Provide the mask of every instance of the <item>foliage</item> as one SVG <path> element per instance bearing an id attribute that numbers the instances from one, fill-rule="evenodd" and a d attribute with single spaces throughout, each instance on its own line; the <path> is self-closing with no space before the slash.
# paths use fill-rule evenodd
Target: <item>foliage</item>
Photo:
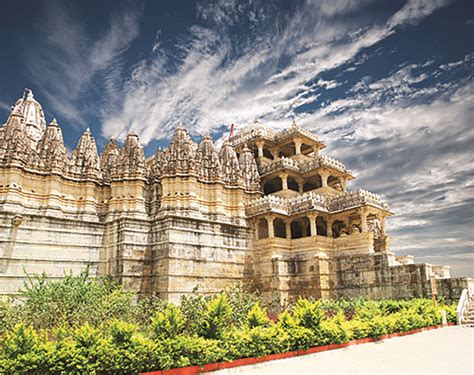
<path id="1" fill-rule="evenodd" d="M 387 300 L 375 301 L 360 299 L 318 301 L 300 298 L 295 305 L 279 314 L 276 324 L 267 317 L 266 308 L 260 297 L 247 294 L 240 287 L 226 290 L 215 296 L 194 295 L 182 298 L 180 306 L 167 303 L 155 297 L 137 301 L 134 295 L 107 279 L 93 279 L 85 272 L 77 276 L 68 275 L 61 281 L 49 281 L 44 275 L 30 278 L 22 293 L 22 303 L 0 302 L 0 373 L 132 373 L 180 367 L 310 348 L 317 345 L 334 344 L 367 337 L 378 338 L 388 333 L 403 332 L 418 328 L 441 324 L 440 310 L 446 310 L 449 322 L 456 321 L 456 306 L 443 304 L 437 306 L 429 299 L 419 299 L 400 301 Z"/>
<path id="2" fill-rule="evenodd" d="M 259 306 L 261 305 L 257 302 L 251 309 L 248 314 L 247 317 L 247 323 L 250 329 L 251 328 L 252 328 L 260 326 L 268 326 L 271 322 L 267 315 L 266 311 Z"/>
<path id="3" fill-rule="evenodd" d="M 316 332 L 319 328 L 320 323 L 323 318 L 323 313 L 320 307 L 320 301 L 313 301 L 306 299 L 300 297 L 295 306 L 294 307 L 293 312 L 295 320 L 298 325 L 312 330 Z"/>
<path id="4" fill-rule="evenodd" d="M 213 339 L 221 338 L 224 327 L 230 327 L 232 322 L 231 321 L 232 308 L 229 304 L 227 294 L 221 293 L 212 299 L 206 304 L 204 313 L 198 323 L 198 334 L 204 338 Z"/>
<path id="5" fill-rule="evenodd" d="M 155 316 L 152 320 L 151 325 L 156 339 L 174 338 L 178 335 L 183 332 L 185 324 L 185 320 L 183 315 L 181 311 L 177 306 L 169 303 L 163 311 L 158 311 Z"/>

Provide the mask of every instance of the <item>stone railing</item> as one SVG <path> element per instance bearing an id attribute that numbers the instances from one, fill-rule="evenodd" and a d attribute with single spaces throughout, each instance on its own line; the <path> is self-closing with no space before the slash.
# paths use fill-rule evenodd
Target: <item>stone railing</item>
<path id="1" fill-rule="evenodd" d="M 273 141 L 275 137 L 275 132 L 271 129 L 266 127 L 255 125 L 255 127 L 251 129 L 246 129 L 232 137 L 230 141 L 231 141 L 232 146 L 236 146 L 250 141 L 257 137 L 260 137 L 269 140 Z"/>
<path id="2" fill-rule="evenodd" d="M 246 215 L 253 216 L 269 213 L 278 213 L 287 216 L 310 211 L 315 210 L 322 212 L 336 212 L 366 205 L 371 205 L 386 210 L 390 207 L 376 194 L 363 190 L 353 192 L 349 192 L 335 197 L 326 197 L 320 194 L 313 192 L 308 192 L 297 197 L 285 198 L 272 195 L 265 196 L 251 202 L 246 205 Z"/>
<path id="3" fill-rule="evenodd" d="M 321 139 L 310 131 L 307 130 L 297 125 L 292 125 L 292 126 L 278 133 L 275 137 L 275 141 L 277 142 L 292 136 L 300 134 L 305 136 L 317 142 L 318 142 L 322 143 Z"/>
<path id="4" fill-rule="evenodd" d="M 322 156 L 320 157 L 319 158 L 319 164 L 322 166 L 326 166 L 340 171 L 341 172 L 346 173 L 350 173 L 346 168 L 343 163 L 331 157 L 327 156 Z"/>
<path id="5" fill-rule="evenodd" d="M 287 169 L 302 173 L 305 173 L 323 166 L 334 169 L 343 173 L 351 175 L 351 172 L 345 168 L 344 164 L 333 158 L 326 156 L 322 156 L 318 158 L 309 158 L 306 160 L 300 160 L 283 157 L 270 162 L 270 163 L 259 166 L 259 172 L 262 177 L 269 174 L 283 169 Z"/>
<path id="6" fill-rule="evenodd" d="M 359 191 L 349 192 L 335 197 L 330 200 L 329 205 L 329 209 L 331 212 L 345 210 L 350 208 L 357 207 L 365 205 L 371 205 L 385 210 L 389 209 L 388 205 L 383 201 L 379 195 L 360 189 Z"/>
<path id="7" fill-rule="evenodd" d="M 289 201 L 289 207 L 288 211 L 289 215 L 308 211 L 315 209 L 319 211 L 327 211 L 327 206 L 326 199 L 322 195 L 311 192 L 307 193 L 297 197 L 291 198 Z"/>
<path id="8" fill-rule="evenodd" d="M 295 160 L 289 158 L 283 157 L 264 165 L 259 166 L 259 172 L 261 176 L 263 176 L 282 169 L 288 169 L 299 172 L 300 171 L 300 167 L 299 163 Z"/>
<path id="9" fill-rule="evenodd" d="M 273 195 L 269 195 L 257 199 L 253 201 L 246 205 L 246 214 L 249 216 L 255 216 L 261 214 L 274 212 L 275 213 L 279 213 L 284 215 L 288 215 L 288 200 L 284 198 L 278 197 Z"/>

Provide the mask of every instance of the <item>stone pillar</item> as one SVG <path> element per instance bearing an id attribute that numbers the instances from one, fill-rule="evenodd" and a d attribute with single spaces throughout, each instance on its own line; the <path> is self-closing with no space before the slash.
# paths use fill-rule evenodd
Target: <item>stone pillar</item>
<path id="1" fill-rule="evenodd" d="M 270 150 L 275 161 L 276 160 L 279 158 L 279 150 L 277 148 L 273 148 Z"/>
<path id="2" fill-rule="evenodd" d="M 345 177 L 341 177 L 340 179 L 341 185 L 343 191 L 346 191 L 346 185 L 347 181 Z"/>
<path id="3" fill-rule="evenodd" d="M 326 219 L 327 227 L 327 237 L 333 237 L 332 227 L 333 223 L 333 221 L 329 219 L 327 221 Z"/>
<path id="4" fill-rule="evenodd" d="M 386 230 L 385 225 L 385 217 L 383 216 L 380 217 L 381 231 L 381 235 L 384 236 L 386 235 L 385 228 Z"/>
<path id="5" fill-rule="evenodd" d="M 268 237 L 274 237 L 274 222 L 275 216 L 271 215 L 267 217 L 266 216 L 268 227 Z"/>
<path id="6" fill-rule="evenodd" d="M 313 145 L 312 150 L 313 148 L 313 156 L 314 158 L 318 158 L 319 156 L 319 149 L 317 145 Z"/>
<path id="7" fill-rule="evenodd" d="M 291 222 L 292 221 L 288 220 L 286 221 L 285 221 L 286 237 L 287 239 L 291 239 Z"/>
<path id="8" fill-rule="evenodd" d="M 301 139 L 297 138 L 294 139 L 295 149 L 295 154 L 297 155 L 301 154 L 301 146 L 302 144 Z"/>
<path id="9" fill-rule="evenodd" d="M 263 140 L 259 140 L 255 143 L 258 149 L 258 157 L 262 157 L 264 156 L 263 151 L 263 147 L 265 143 L 265 141 Z"/>
<path id="10" fill-rule="evenodd" d="M 316 236 L 317 234 L 316 217 L 317 216 L 316 213 L 310 213 L 307 215 L 310 222 L 310 235 L 312 236 Z"/>
<path id="11" fill-rule="evenodd" d="M 361 211 L 360 215 L 361 219 L 361 232 L 365 233 L 366 232 L 368 231 L 367 214 L 364 209 L 364 211 Z"/>
<path id="12" fill-rule="evenodd" d="M 287 190 L 288 188 L 288 182 L 287 177 L 288 179 L 288 173 L 284 172 L 283 172 L 279 174 L 280 179 L 281 177 L 282 183 L 282 190 Z"/>
<path id="13" fill-rule="evenodd" d="M 322 187 L 328 187 L 328 181 L 329 173 L 327 171 L 323 170 L 322 169 L 319 173 L 321 178 L 322 183 Z"/>
<path id="14" fill-rule="evenodd" d="M 298 190 L 300 194 L 303 194 L 304 190 L 304 180 L 300 178 L 297 178 L 296 181 L 298 185 Z"/>

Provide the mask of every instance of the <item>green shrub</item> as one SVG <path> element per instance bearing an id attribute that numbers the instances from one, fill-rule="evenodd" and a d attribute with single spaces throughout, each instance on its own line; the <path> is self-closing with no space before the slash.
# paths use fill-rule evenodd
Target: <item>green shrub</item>
<path id="1" fill-rule="evenodd" d="M 217 340 L 207 339 L 200 337 L 178 336 L 173 340 L 164 340 L 160 351 L 159 362 L 159 369 L 166 369 L 196 365 L 202 365 L 209 363 L 218 362 L 224 360 L 226 351 L 222 348 L 222 344 Z"/>
<path id="2" fill-rule="evenodd" d="M 232 323 L 230 319 L 232 313 L 232 309 L 228 302 L 227 294 L 222 293 L 207 303 L 205 311 L 201 319 L 198 323 L 199 325 L 198 334 L 204 338 L 213 339 L 217 339 L 221 337 L 223 328 L 226 327 L 226 328 L 230 327 Z"/>
<path id="3" fill-rule="evenodd" d="M 181 311 L 177 306 L 169 303 L 163 311 L 158 311 L 152 321 L 151 325 L 156 339 L 173 338 L 182 333 L 184 329 L 185 325 L 185 320 L 183 315 Z"/>
<path id="4" fill-rule="evenodd" d="M 323 313 L 320 307 L 320 301 L 311 301 L 300 297 L 293 310 L 293 312 L 295 321 L 298 325 L 312 330 L 317 331 L 323 317 Z"/>
<path id="5" fill-rule="evenodd" d="M 45 341 L 40 338 L 33 328 L 25 326 L 24 324 L 19 324 L 14 327 L 12 331 L 4 334 L 0 343 L 0 372 L 5 373 L 25 373 L 35 371 L 44 371 L 47 364 L 47 354 L 48 350 Z"/>
<path id="6" fill-rule="evenodd" d="M 109 332 L 112 339 L 112 343 L 116 345 L 123 346 L 128 346 L 132 343 L 132 339 L 134 335 L 138 330 L 137 326 L 133 324 L 118 320 L 113 320 L 109 325 Z"/>
<path id="7" fill-rule="evenodd" d="M 374 338 L 378 338 L 386 334 L 387 332 L 386 322 L 383 317 L 377 316 L 373 317 L 368 323 L 368 336 Z"/>
<path id="8" fill-rule="evenodd" d="M 281 332 L 273 325 L 269 327 L 256 327 L 251 329 L 237 330 L 232 330 L 225 338 L 224 343 L 227 353 L 226 358 L 229 360 L 248 357 L 256 357 L 284 351 L 287 346 L 286 338 L 280 336 Z"/>
<path id="9" fill-rule="evenodd" d="M 254 304 L 254 305 L 249 312 L 247 316 L 247 324 L 249 328 L 253 328 L 259 326 L 268 326 L 271 322 L 267 315 L 265 310 L 261 308 L 258 302 Z"/>

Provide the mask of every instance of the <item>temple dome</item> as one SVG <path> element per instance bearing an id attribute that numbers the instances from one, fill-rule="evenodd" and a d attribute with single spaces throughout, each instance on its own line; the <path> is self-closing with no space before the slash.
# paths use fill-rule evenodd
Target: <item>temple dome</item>
<path id="1" fill-rule="evenodd" d="M 25 123 L 26 132 L 28 136 L 35 144 L 40 141 L 46 129 L 46 122 L 43 110 L 41 104 L 35 99 L 31 90 L 29 89 L 25 89 L 25 92 L 22 98 L 18 99 L 14 107 L 14 111 L 22 114 L 24 119 Z"/>
<path id="2" fill-rule="evenodd" d="M 240 144 L 246 143 L 251 140 L 258 138 L 273 139 L 276 133 L 272 128 L 267 125 L 263 124 L 257 119 L 255 119 L 254 123 L 245 127 L 235 135 L 236 136 L 231 137 L 231 141 L 232 145 L 236 146 Z"/>

